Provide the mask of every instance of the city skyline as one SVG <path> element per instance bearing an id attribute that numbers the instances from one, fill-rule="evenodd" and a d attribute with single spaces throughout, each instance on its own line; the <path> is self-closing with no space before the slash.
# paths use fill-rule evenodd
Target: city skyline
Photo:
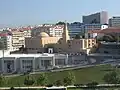
<path id="1" fill-rule="evenodd" d="M 72 22 L 76 21 L 80 22 L 82 21 L 82 17 L 83 15 L 87 15 L 98 12 L 103 11 L 107 11 L 110 17 L 113 16 L 119 16 L 120 14 L 117 10 L 120 6 L 119 5 L 120 0 L 109 1 L 111 0 L 102 0 L 98 1 L 94 0 L 89 1 L 87 0 L 59 0 L 61 1 L 55 0 L 19 0 L 10 0 L 12 1 L 4 0 L 0 0 L 1 1 L 0 6 L 0 13 L 1 11 L 0 18 L 0 27 L 9 26 L 14 26 L 29 25 L 33 25 L 47 23 L 55 23 L 59 21 L 63 21 L 67 20 L 68 22 Z M 114 7 L 112 7 L 113 5 L 114 2 Z"/>

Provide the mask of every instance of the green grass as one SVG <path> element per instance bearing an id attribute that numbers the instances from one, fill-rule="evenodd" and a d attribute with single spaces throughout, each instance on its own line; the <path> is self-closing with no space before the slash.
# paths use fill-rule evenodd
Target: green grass
<path id="1" fill-rule="evenodd" d="M 94 81 L 96 81 L 100 83 L 104 83 L 104 81 L 102 79 L 104 75 L 108 72 L 110 72 L 110 69 L 113 68 L 109 65 L 101 65 L 103 66 L 99 66 L 87 68 L 82 69 L 72 70 L 70 71 L 74 73 L 76 78 L 76 82 L 74 83 L 84 84 Z M 48 77 L 48 79 L 49 83 L 53 83 L 54 81 L 59 80 L 57 79 L 63 80 L 64 77 L 67 76 L 67 72 L 69 71 L 63 71 L 61 72 L 53 72 L 47 73 Z M 19 76 L 15 77 L 7 78 L 7 85 L 5 86 L 24 86 L 23 84 L 25 76 Z M 39 74 L 37 74 L 32 76 L 36 79 L 39 77 Z M 119 69 L 118 72 L 120 73 Z"/>

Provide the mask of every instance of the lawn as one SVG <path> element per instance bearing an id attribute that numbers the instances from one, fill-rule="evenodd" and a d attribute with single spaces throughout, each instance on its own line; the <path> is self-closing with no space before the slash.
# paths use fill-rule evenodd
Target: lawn
<path id="1" fill-rule="evenodd" d="M 110 72 L 112 68 L 111 65 L 104 65 L 100 66 L 92 67 L 87 68 L 74 70 L 69 70 L 74 73 L 76 78 L 76 84 L 85 84 L 89 82 L 96 81 L 100 83 L 104 83 L 102 79 L 104 75 L 108 72 Z M 53 72 L 47 73 L 48 77 L 48 79 L 49 83 L 53 83 L 54 81 L 60 79 L 58 80 L 63 80 L 64 77 L 67 76 L 67 72 L 70 72 L 68 71 L 64 71 L 60 72 Z M 6 86 L 24 86 L 23 84 L 25 76 L 18 76 L 16 77 L 7 78 L 7 80 L 6 78 L 7 84 Z M 39 74 L 37 74 L 32 76 L 36 79 L 39 77 Z M 118 71 L 120 72 L 119 69 Z"/>

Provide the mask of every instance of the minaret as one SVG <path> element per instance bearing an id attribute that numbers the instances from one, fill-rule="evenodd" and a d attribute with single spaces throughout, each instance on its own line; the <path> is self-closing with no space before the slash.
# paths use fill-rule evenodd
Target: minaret
<path id="1" fill-rule="evenodd" d="M 63 35 L 64 44 L 65 42 L 66 44 L 69 39 L 70 41 L 70 39 L 68 31 L 67 22 L 65 22 L 64 30 Z"/>

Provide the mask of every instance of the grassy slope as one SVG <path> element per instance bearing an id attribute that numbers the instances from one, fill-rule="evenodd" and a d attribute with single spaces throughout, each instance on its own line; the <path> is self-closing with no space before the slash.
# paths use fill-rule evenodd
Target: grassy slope
<path id="1" fill-rule="evenodd" d="M 82 84 L 87 83 L 92 81 L 96 81 L 100 83 L 103 83 L 103 80 L 102 79 L 105 73 L 109 72 L 109 69 L 112 68 L 110 65 L 105 65 L 107 66 L 100 66 L 88 68 L 80 69 L 76 70 L 72 70 L 71 69 L 72 73 L 73 71 L 76 77 L 76 83 L 80 83 Z M 66 75 L 67 77 L 67 72 L 69 71 L 65 71 L 61 72 L 56 72 L 52 73 L 51 71 L 51 73 L 47 73 L 48 77 L 49 83 L 53 83 L 54 81 L 58 79 L 62 80 Z M 7 82 L 8 80 L 7 86 L 23 86 L 23 84 L 25 76 L 19 76 L 17 77 L 7 78 Z M 36 80 L 39 76 L 39 74 L 35 75 L 33 75 Z"/>

